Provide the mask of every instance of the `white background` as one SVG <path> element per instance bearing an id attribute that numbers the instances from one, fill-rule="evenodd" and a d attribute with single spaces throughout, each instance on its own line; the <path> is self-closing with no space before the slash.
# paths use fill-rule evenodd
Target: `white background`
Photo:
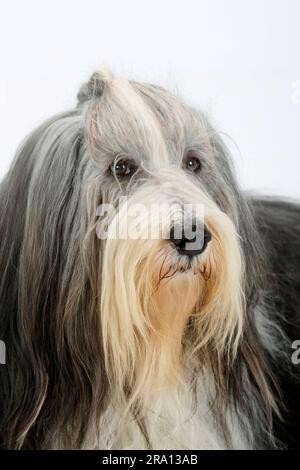
<path id="1" fill-rule="evenodd" d="M 73 106 L 79 85 L 96 69 L 107 65 L 116 73 L 132 78 L 154 82 L 178 91 L 186 100 L 209 111 L 218 129 L 231 137 L 229 141 L 242 185 L 248 189 L 300 198 L 300 8 L 300 0 L 153 0 L 147 1 L 139 0 L 43 0 L 0 0 L 0 178 L 4 175 L 22 138 L 35 126 L 51 115 Z"/>

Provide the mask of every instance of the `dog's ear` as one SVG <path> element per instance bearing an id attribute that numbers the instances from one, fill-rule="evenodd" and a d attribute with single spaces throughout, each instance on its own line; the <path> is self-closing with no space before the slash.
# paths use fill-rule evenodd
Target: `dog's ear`
<path id="1" fill-rule="evenodd" d="M 77 95 L 77 99 L 79 104 L 81 104 L 94 98 L 98 98 L 102 96 L 104 91 L 107 84 L 113 80 L 113 76 L 109 70 L 103 69 L 103 70 L 93 73 L 88 82 L 84 83 L 81 87 Z"/>
<path id="2" fill-rule="evenodd" d="M 245 288 L 246 297 L 248 302 L 248 307 L 257 301 L 255 293 L 260 287 L 262 280 L 260 276 L 262 268 L 261 254 L 263 250 L 257 233 L 257 229 L 251 202 L 246 192 L 242 190 L 236 177 L 232 156 L 223 139 L 219 133 L 214 132 L 211 141 L 215 156 L 218 172 L 222 184 L 218 185 L 218 181 L 216 187 L 219 192 L 218 197 L 218 202 L 222 210 L 226 212 L 232 219 L 237 229 L 239 235 L 244 256 L 245 268 L 245 281 L 247 280 Z M 252 240 L 256 240 L 255 246 Z"/>
<path id="3" fill-rule="evenodd" d="M 89 164 L 89 157 L 86 151 L 83 133 L 83 120 L 79 110 L 72 110 L 48 121 L 30 135 L 18 153 L 14 164 L 0 187 L 0 266 L 1 270 L 0 293 L 0 338 L 5 341 L 7 349 L 7 366 L 1 367 L 0 388 L 0 439 L 7 448 L 41 445 L 48 435 L 57 431 L 60 426 L 67 437 L 67 421 L 78 424 L 77 431 L 72 430 L 71 440 L 78 439 L 84 434 L 80 417 L 84 415 L 87 424 L 89 419 L 85 410 L 92 410 L 98 385 L 97 380 L 102 377 L 101 388 L 105 382 L 104 373 L 96 369 L 93 358 L 101 356 L 98 327 L 98 310 L 89 277 L 93 268 L 92 277 L 97 283 L 94 273 L 98 267 L 98 250 L 83 249 L 83 242 L 89 221 L 86 215 L 87 184 L 85 174 L 91 178 L 93 169 Z M 99 396 L 103 397 L 103 388 Z M 42 424 L 47 422 L 47 428 Z"/>

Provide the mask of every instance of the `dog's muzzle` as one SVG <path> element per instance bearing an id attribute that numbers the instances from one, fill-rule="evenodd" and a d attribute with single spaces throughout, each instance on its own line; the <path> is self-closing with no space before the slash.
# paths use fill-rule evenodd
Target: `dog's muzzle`
<path id="1" fill-rule="evenodd" d="M 212 238 L 211 233 L 205 224 L 198 221 L 191 224 L 190 230 L 175 225 L 171 227 L 169 241 L 177 251 L 180 255 L 184 255 L 190 258 L 199 255 L 205 251 L 208 245 Z"/>

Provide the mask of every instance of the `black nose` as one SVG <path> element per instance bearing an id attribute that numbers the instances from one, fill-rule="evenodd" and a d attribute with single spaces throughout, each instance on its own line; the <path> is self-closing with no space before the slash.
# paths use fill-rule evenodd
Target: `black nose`
<path id="1" fill-rule="evenodd" d="M 177 226 L 173 226 L 170 231 L 170 236 L 169 240 L 177 250 L 179 254 L 184 255 L 191 257 L 198 255 L 204 252 L 208 244 L 212 238 L 211 234 L 206 225 L 198 223 L 192 223 L 190 233 L 185 234 L 182 227 Z"/>

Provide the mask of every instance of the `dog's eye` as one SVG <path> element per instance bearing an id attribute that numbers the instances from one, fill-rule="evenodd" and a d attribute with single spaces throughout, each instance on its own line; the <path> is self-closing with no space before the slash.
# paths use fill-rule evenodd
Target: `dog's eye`
<path id="1" fill-rule="evenodd" d="M 200 171 L 202 167 L 201 163 L 198 157 L 196 156 L 192 153 L 188 153 L 188 154 L 185 158 L 184 163 L 184 167 L 193 172 L 196 173 Z"/>
<path id="2" fill-rule="evenodd" d="M 136 172 L 137 168 L 136 164 L 132 161 L 123 159 L 117 161 L 110 166 L 110 172 L 120 178 L 124 177 L 129 176 Z"/>

